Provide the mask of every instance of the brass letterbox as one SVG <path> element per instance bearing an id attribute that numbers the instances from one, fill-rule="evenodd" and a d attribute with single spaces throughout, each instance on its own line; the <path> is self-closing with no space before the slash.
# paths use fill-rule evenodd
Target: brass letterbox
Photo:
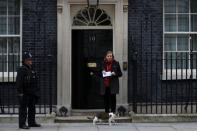
<path id="1" fill-rule="evenodd" d="M 89 68 L 93 68 L 97 67 L 97 63 L 87 63 L 87 65 Z"/>

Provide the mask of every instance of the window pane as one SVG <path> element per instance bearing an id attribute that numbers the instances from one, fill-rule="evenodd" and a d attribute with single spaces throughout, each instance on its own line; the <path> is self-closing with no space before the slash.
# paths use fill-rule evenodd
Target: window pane
<path id="1" fill-rule="evenodd" d="M 180 53 L 177 53 L 177 57 L 175 61 L 176 64 L 177 62 L 177 69 L 188 69 L 189 67 L 189 54 L 184 52 Z"/>
<path id="2" fill-rule="evenodd" d="M 7 0 L 0 0 L 0 15 L 7 15 Z"/>
<path id="3" fill-rule="evenodd" d="M 176 62 L 174 59 L 175 59 L 175 53 L 170 53 L 172 52 L 168 53 L 170 52 L 164 54 L 166 55 L 164 56 L 165 60 L 165 66 L 164 64 L 165 69 L 175 69 L 176 65 L 175 61 Z"/>
<path id="4" fill-rule="evenodd" d="M 20 38 L 10 38 L 8 39 L 9 49 L 8 47 L 9 53 L 18 53 L 19 55 L 20 51 Z"/>
<path id="5" fill-rule="evenodd" d="M 98 24 L 101 25 L 105 25 L 103 26 L 111 25 L 111 21 L 109 20 L 105 20 L 107 21 L 104 21 Z"/>
<path id="6" fill-rule="evenodd" d="M 176 13 L 176 0 L 165 0 L 165 13 Z"/>
<path id="7" fill-rule="evenodd" d="M 193 55 L 191 55 L 191 69 L 197 69 L 197 53 L 193 53 Z"/>
<path id="8" fill-rule="evenodd" d="M 197 35 L 191 35 L 191 48 L 190 46 L 191 50 L 196 51 L 197 51 Z"/>
<path id="9" fill-rule="evenodd" d="M 167 51 L 176 51 L 176 35 L 166 35 L 165 38 L 164 50 Z"/>
<path id="10" fill-rule="evenodd" d="M 102 21 L 107 19 L 108 17 L 109 16 L 105 13 L 103 13 L 97 21 L 99 23 Z"/>
<path id="11" fill-rule="evenodd" d="M 189 49 L 189 36 L 187 35 L 178 35 L 177 38 L 177 50 L 180 51 L 188 51 Z"/>
<path id="12" fill-rule="evenodd" d="M 19 35 L 20 33 L 20 17 L 9 17 L 8 22 L 8 34 L 12 34 Z"/>
<path id="13" fill-rule="evenodd" d="M 102 10 L 101 9 L 97 9 L 96 12 L 95 16 L 95 20 L 97 20 L 102 13 Z"/>
<path id="14" fill-rule="evenodd" d="M 7 25 L 7 18 L 5 17 L 1 17 L 0 15 L 0 35 L 4 35 L 7 34 L 7 27 L 6 29 Z"/>
<path id="15" fill-rule="evenodd" d="M 197 0 L 190 0 L 191 8 L 191 13 L 197 13 Z"/>
<path id="16" fill-rule="evenodd" d="M 189 31 L 189 15 L 178 15 L 178 31 L 186 32 Z"/>
<path id="17" fill-rule="evenodd" d="M 170 32 L 178 31 L 177 30 L 176 19 L 176 15 L 165 15 L 165 31 Z"/>
<path id="18" fill-rule="evenodd" d="M 87 24 L 82 22 L 75 19 L 73 22 L 73 26 L 74 25 L 87 26 Z"/>
<path id="19" fill-rule="evenodd" d="M 79 15 L 78 13 L 76 17 L 74 17 L 74 20 L 77 19 L 84 23 L 87 23 L 86 19 L 79 13 Z"/>
<path id="20" fill-rule="evenodd" d="M 91 21 L 94 21 L 93 17 L 94 17 L 95 12 L 95 8 L 89 8 L 89 13 Z"/>
<path id="21" fill-rule="evenodd" d="M 196 32 L 197 32 L 197 15 L 191 15 L 191 29 L 192 27 L 191 31 Z"/>
<path id="22" fill-rule="evenodd" d="M 189 0 L 179 0 L 177 1 L 178 3 L 178 13 L 189 13 Z"/>
<path id="23" fill-rule="evenodd" d="M 7 38 L 0 38 L 0 53 L 7 53 Z"/>
<path id="24" fill-rule="evenodd" d="M 7 72 L 7 56 L 5 55 L 0 55 L 0 72 Z"/>
<path id="25" fill-rule="evenodd" d="M 164 59 L 165 57 L 164 62 L 165 60 L 164 65 L 165 63 L 164 68 L 167 69 L 185 69 L 189 67 L 188 53 L 173 53 L 169 52 L 164 54 L 164 56 L 165 54 Z"/>
<path id="26" fill-rule="evenodd" d="M 85 9 L 83 11 L 82 9 L 82 14 L 89 22 L 89 18 L 88 11 L 89 10 Z"/>
<path id="27" fill-rule="evenodd" d="M 19 57 L 16 55 L 9 55 L 8 60 L 9 61 L 8 65 L 9 69 L 8 67 L 9 70 L 7 71 L 12 72 L 14 71 L 15 73 L 17 71 L 17 67 L 19 67 Z"/>
<path id="28" fill-rule="evenodd" d="M 11 15 L 20 15 L 20 0 L 9 0 L 8 5 L 8 14 Z"/>

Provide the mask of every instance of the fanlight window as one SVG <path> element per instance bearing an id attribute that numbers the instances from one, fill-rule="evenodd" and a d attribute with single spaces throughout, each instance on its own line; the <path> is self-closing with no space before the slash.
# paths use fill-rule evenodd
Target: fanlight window
<path id="1" fill-rule="evenodd" d="M 108 16 L 106 12 L 104 10 L 94 7 L 88 7 L 81 9 L 74 18 L 73 21 L 73 25 L 76 26 L 109 26 L 113 25 L 111 23 L 110 16 Z"/>

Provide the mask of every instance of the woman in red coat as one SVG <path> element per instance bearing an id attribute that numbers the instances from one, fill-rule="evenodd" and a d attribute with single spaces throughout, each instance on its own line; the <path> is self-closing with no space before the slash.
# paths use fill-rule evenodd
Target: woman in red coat
<path id="1" fill-rule="evenodd" d="M 120 93 L 119 92 L 119 77 L 123 76 L 120 68 L 119 62 L 114 59 L 114 56 L 112 51 L 107 51 L 104 61 L 102 65 L 102 72 L 103 76 L 101 80 L 100 89 L 101 96 L 102 95 L 104 95 L 105 113 L 114 112 L 115 114 L 116 108 L 116 94 Z M 111 112 L 110 110 L 111 108 Z"/>

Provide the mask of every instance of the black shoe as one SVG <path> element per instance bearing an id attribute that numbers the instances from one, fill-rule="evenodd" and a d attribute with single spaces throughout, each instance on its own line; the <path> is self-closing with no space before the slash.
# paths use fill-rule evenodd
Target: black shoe
<path id="1" fill-rule="evenodd" d="M 23 125 L 18 127 L 21 129 L 30 129 L 27 125 Z"/>
<path id="2" fill-rule="evenodd" d="M 32 124 L 27 125 L 30 127 L 41 127 L 41 125 L 36 123 Z"/>

